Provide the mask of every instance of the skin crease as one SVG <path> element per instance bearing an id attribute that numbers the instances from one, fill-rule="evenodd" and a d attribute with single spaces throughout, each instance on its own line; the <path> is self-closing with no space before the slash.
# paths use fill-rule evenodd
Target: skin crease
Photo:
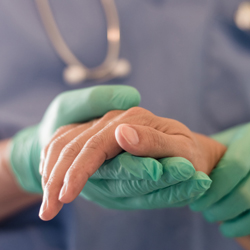
<path id="1" fill-rule="evenodd" d="M 124 150 L 134 155 L 145 157 L 160 158 L 178 156 L 188 159 L 194 166 L 196 170 L 209 174 L 226 151 L 226 147 L 214 140 L 206 136 L 192 132 L 183 124 L 175 120 L 159 117 L 142 108 L 136 107 L 125 111 L 110 111 L 101 118 L 82 124 L 74 124 L 62 127 L 56 132 L 50 142 L 43 150 L 41 163 L 39 169 L 42 176 L 42 183 L 44 190 L 43 202 L 40 211 L 39 215 L 42 220 L 50 220 L 56 216 L 64 204 L 72 201 L 77 197 L 91 175 L 102 165 L 104 161 L 114 157 Z"/>

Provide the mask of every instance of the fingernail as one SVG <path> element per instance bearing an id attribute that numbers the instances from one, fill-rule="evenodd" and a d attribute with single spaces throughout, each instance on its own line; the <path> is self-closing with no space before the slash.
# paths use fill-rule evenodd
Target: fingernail
<path id="1" fill-rule="evenodd" d="M 130 127 L 125 125 L 125 126 L 122 127 L 121 131 L 122 135 L 127 142 L 132 145 L 137 145 L 139 142 L 139 138 L 137 133 L 134 129 Z"/>
<path id="2" fill-rule="evenodd" d="M 39 213 L 39 217 L 42 217 L 43 214 L 46 210 L 48 206 L 47 200 L 44 200 L 41 206 Z"/>
<path id="3" fill-rule="evenodd" d="M 60 192 L 59 196 L 59 200 L 64 196 L 67 190 L 67 185 L 65 182 Z"/>

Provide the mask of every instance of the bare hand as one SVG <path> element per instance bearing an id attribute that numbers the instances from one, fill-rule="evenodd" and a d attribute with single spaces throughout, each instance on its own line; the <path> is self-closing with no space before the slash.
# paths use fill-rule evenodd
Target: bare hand
<path id="1" fill-rule="evenodd" d="M 90 176 L 107 160 L 114 157 L 124 150 L 134 155 L 156 158 L 171 157 L 183 157 L 190 161 L 194 166 L 196 170 L 209 174 L 223 155 L 226 150 L 225 146 L 205 136 L 192 132 L 183 124 L 175 120 L 159 117 L 142 108 L 137 107 L 124 111 L 113 111 L 109 112 L 101 118 L 84 124 L 74 124 L 62 127 L 57 131 L 52 139 L 43 152 L 41 161 L 40 170 L 44 191 L 43 203 L 40 212 L 41 219 L 46 220 L 52 219 L 60 210 L 64 203 L 68 203 L 74 200 L 80 193 Z"/>

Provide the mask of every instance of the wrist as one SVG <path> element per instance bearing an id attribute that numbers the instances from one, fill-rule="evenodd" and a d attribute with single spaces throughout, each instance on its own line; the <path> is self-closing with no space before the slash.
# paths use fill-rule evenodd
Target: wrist
<path id="1" fill-rule="evenodd" d="M 202 171 L 207 174 L 210 174 L 212 171 L 216 166 L 225 153 L 227 149 L 227 147 L 219 142 L 207 136 L 193 132 L 197 140 L 197 142 L 201 152 L 199 162 L 201 162 L 202 166 Z"/>

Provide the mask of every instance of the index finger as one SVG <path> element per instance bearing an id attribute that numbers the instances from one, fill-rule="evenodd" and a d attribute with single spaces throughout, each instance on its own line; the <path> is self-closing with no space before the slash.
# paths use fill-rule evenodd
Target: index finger
<path id="1" fill-rule="evenodd" d="M 87 181 L 97 170 L 105 161 L 119 154 L 122 150 L 116 141 L 114 135 L 115 127 L 106 127 L 88 140 L 88 141 L 84 146 L 81 151 L 76 158 L 67 172 L 64 179 L 64 183 L 60 193 L 59 200 L 64 203 L 68 203 L 74 200 L 80 193 Z"/>

